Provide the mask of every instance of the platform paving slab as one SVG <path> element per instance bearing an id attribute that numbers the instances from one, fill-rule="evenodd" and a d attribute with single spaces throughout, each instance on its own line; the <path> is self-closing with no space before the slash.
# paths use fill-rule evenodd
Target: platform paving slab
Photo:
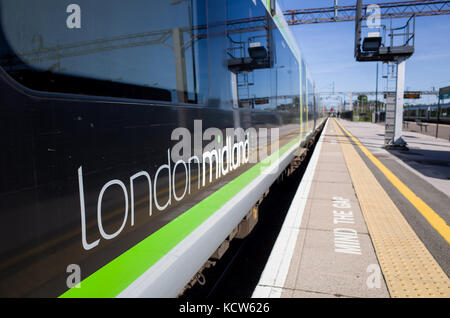
<path id="1" fill-rule="evenodd" d="M 289 263 L 289 268 L 284 279 L 273 278 L 260 281 L 258 288 L 267 292 L 257 295 L 271 295 L 275 297 L 303 297 L 307 298 L 330 297 L 390 297 L 381 272 L 377 271 L 377 282 L 376 286 L 372 283 L 373 267 L 380 269 L 375 252 L 367 230 L 344 158 L 337 140 L 333 125 L 327 124 L 322 136 L 320 153 L 315 170 L 310 180 L 311 184 L 309 191 L 298 197 L 306 202 L 297 213 L 302 216 L 300 228 L 295 230 L 297 236 Z M 288 246 L 284 246 L 282 252 L 272 253 L 281 257 L 287 253 Z M 279 286 L 275 282 L 282 282 L 284 286 Z M 277 274 L 277 268 L 272 268 L 273 272 Z M 342 237 L 346 238 L 342 244 Z M 281 291 L 281 294 L 273 291 Z"/>

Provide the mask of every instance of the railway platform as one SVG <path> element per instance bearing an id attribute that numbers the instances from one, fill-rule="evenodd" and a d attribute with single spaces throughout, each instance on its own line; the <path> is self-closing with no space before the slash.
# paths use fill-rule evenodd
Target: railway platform
<path id="1" fill-rule="evenodd" d="M 415 132 L 427 135 L 433 137 L 437 137 L 445 140 L 450 141 L 450 125 L 443 123 L 437 124 L 435 123 L 425 122 L 403 121 L 403 131 L 411 132 Z M 382 124 L 384 128 L 384 123 L 379 123 Z"/>
<path id="2" fill-rule="evenodd" d="M 450 297 L 450 185 L 450 143 L 427 136 L 408 132 L 404 137 L 409 145 L 410 151 L 388 150 L 383 149 L 384 128 L 374 124 L 344 121 L 332 118 L 328 120 L 290 207 L 282 228 L 257 286 L 253 293 L 254 298 L 273 297 L 293 298 L 302 297 Z"/>

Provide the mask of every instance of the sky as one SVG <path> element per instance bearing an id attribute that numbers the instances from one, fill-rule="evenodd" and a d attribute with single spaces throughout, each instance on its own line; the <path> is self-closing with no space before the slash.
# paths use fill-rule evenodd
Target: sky
<path id="1" fill-rule="evenodd" d="M 319 91 L 324 92 L 331 92 L 334 88 L 334 92 L 367 91 L 375 91 L 376 81 L 376 62 L 356 62 L 353 55 L 354 49 L 354 22 L 340 22 L 336 23 L 326 23 L 292 26 L 291 29 L 298 42 Z M 406 67 L 405 89 L 413 91 L 418 90 L 430 90 L 450 85 L 450 43 L 448 39 L 450 32 L 450 15 L 422 17 L 416 18 L 416 28 L 415 51 L 412 57 L 407 60 Z M 283 10 L 329 7 L 334 5 L 334 0 L 279 0 Z M 379 90 L 385 91 L 387 85 L 382 76 L 386 74 L 386 66 L 379 62 Z M 337 5 L 355 5 L 357 0 L 339 0 Z M 395 2 L 399 0 L 378 0 L 372 1 L 363 0 L 364 4 L 388 2 Z M 403 19 L 393 19 L 393 26 L 400 26 L 407 21 Z M 428 97 L 419 101 L 432 103 L 437 102 L 437 97 Z M 389 85 L 391 91 L 396 81 L 391 81 Z M 382 20 L 382 25 L 390 20 Z"/>

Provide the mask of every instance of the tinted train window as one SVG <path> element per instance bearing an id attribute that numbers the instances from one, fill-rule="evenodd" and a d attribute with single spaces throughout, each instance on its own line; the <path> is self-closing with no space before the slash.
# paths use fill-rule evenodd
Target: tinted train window
<path id="1" fill-rule="evenodd" d="M 0 64 L 14 78 L 28 87 L 39 90 L 90 95 L 146 99 L 171 102 L 188 103 L 203 103 L 206 97 L 207 87 L 207 48 L 205 32 L 206 18 L 205 0 L 184 0 L 172 1 L 150 0 L 78 0 L 74 1 L 48 0 L 33 1 L 25 0 L 0 0 L 1 31 L 0 36 Z"/>

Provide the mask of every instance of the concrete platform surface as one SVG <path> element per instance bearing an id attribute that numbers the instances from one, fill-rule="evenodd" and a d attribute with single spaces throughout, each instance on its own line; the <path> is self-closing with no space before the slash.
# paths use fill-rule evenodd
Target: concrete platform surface
<path id="1" fill-rule="evenodd" d="M 446 124 L 427 123 L 423 123 L 419 124 L 413 121 L 405 121 L 403 125 L 403 129 L 404 131 L 421 133 L 429 136 L 436 137 L 436 129 L 437 131 L 438 138 L 441 138 L 445 140 L 450 141 L 450 125 Z"/>
<path id="2" fill-rule="evenodd" d="M 450 197 L 450 141 L 425 135 L 417 132 L 407 131 L 403 130 L 403 138 L 408 144 L 409 150 L 387 150 L 383 149 L 385 129 L 384 125 L 376 124 L 365 122 L 354 122 L 343 120 L 339 121 L 376 156 L 382 159 L 387 159 L 394 160 L 419 176 L 440 191 Z"/>
<path id="3" fill-rule="evenodd" d="M 408 132 L 405 136 L 411 151 L 388 151 L 382 148 L 384 140 L 384 128 L 380 125 L 329 119 L 326 125 L 289 210 L 279 235 L 253 297 L 314 297 L 450 297 L 450 247 L 448 239 L 450 219 L 450 168 L 450 142 Z M 416 203 L 421 201 L 428 210 L 424 212 Z M 399 183 L 408 189 L 407 195 Z"/>
<path id="4" fill-rule="evenodd" d="M 253 297 L 371 297 L 389 297 L 386 285 L 363 217 L 352 184 L 333 126 L 329 121 L 324 130 L 303 179 L 273 250 Z"/>
<path id="5" fill-rule="evenodd" d="M 418 210 L 380 170 L 356 146 L 357 150 L 375 176 L 394 202 L 408 222 L 447 275 L 450 276 L 450 247 L 449 243 L 450 205 L 450 142 L 417 133 L 404 132 L 403 137 L 408 144 L 409 150 L 387 150 L 383 149 L 384 135 L 384 127 L 376 124 L 361 122 L 352 122 L 344 120 L 338 121 L 356 138 L 386 167 L 402 182 L 409 187 L 413 194 L 422 200 L 446 223 L 447 240 L 434 228 Z"/>

